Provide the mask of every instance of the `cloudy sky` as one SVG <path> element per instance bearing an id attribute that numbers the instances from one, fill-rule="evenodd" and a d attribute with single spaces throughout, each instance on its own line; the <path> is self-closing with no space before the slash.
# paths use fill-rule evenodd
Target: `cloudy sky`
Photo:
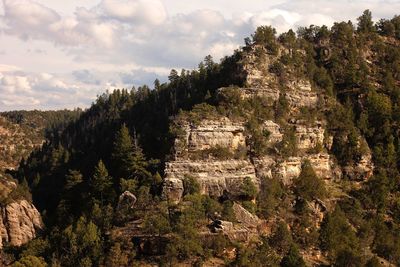
<path id="1" fill-rule="evenodd" d="M 170 69 L 194 69 L 204 56 L 210 54 L 217 60 L 242 45 L 243 39 L 251 34 L 258 25 L 268 24 L 274 26 L 280 32 L 303 25 L 332 25 L 333 21 L 354 20 L 367 8 L 373 12 L 374 19 L 383 18 L 391 18 L 400 8 L 400 0 L 246 0 L 68 0 L 0 0 L 0 111 L 22 109 L 52 109 L 86 107 L 102 92 L 116 88 L 129 88 L 143 84 L 151 85 L 156 78 L 165 81 Z"/>

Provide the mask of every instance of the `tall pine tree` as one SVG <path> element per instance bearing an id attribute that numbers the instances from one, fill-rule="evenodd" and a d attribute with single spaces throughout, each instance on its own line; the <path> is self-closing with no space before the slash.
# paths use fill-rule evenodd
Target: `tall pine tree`
<path id="1" fill-rule="evenodd" d="M 142 150 L 138 144 L 136 138 L 133 140 L 129 133 L 127 126 L 123 124 L 119 131 L 116 133 L 113 150 L 112 157 L 115 169 L 115 176 L 119 178 L 132 179 L 136 179 L 140 183 L 144 183 L 151 179 L 151 173 L 147 169 L 149 164 L 144 155 Z"/>
<path id="2" fill-rule="evenodd" d="M 95 198 L 100 200 L 102 205 L 103 203 L 104 199 L 110 196 L 113 184 L 111 175 L 109 177 L 108 171 L 102 160 L 100 160 L 95 168 L 93 176 L 90 182 L 90 186 L 94 195 Z"/>

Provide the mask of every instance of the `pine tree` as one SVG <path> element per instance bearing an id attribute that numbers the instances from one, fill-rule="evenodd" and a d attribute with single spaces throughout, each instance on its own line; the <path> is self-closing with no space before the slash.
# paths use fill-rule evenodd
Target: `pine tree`
<path id="1" fill-rule="evenodd" d="M 83 182 L 83 177 L 81 173 L 79 171 L 75 170 L 69 170 L 69 171 L 66 177 L 66 181 L 64 187 L 64 192 L 70 192 L 76 190 L 76 187 Z"/>
<path id="2" fill-rule="evenodd" d="M 112 177 L 110 177 L 106 168 L 106 167 L 101 159 L 95 168 L 93 176 L 90 182 L 90 186 L 96 198 L 99 198 L 102 204 L 103 204 L 103 197 L 105 196 L 109 196 L 111 192 L 112 182 Z"/>
<path id="3" fill-rule="evenodd" d="M 303 199 L 310 201 L 316 198 L 324 198 L 327 194 L 325 186 L 324 181 L 319 178 L 316 174 L 309 161 L 305 161 L 302 167 L 302 170 L 298 178 L 294 182 L 295 189 L 295 193 Z"/>
<path id="4" fill-rule="evenodd" d="M 357 31 L 363 33 L 369 33 L 373 31 L 374 31 L 374 24 L 372 20 L 372 16 L 371 11 L 367 9 L 363 13 L 358 19 L 357 17 L 358 22 L 358 26 Z"/>
<path id="5" fill-rule="evenodd" d="M 124 123 L 117 133 L 116 133 L 113 150 L 112 157 L 115 167 L 115 173 L 118 178 L 128 178 L 131 174 L 129 168 L 133 161 L 133 154 L 132 156 L 133 146 L 132 139 L 130 135 L 128 129 Z"/>
<path id="6" fill-rule="evenodd" d="M 115 174 L 118 178 L 135 179 L 141 182 L 148 182 L 150 176 L 152 175 L 147 171 L 148 163 L 146 160 L 142 150 L 138 144 L 136 138 L 133 140 L 129 133 L 129 130 L 124 123 L 115 136 L 114 147 L 112 155 L 112 159 L 114 163 L 115 167 Z"/>
<path id="7" fill-rule="evenodd" d="M 281 267 L 305 267 L 306 265 L 303 259 L 298 250 L 297 246 L 296 246 L 293 244 L 292 244 L 288 252 L 283 258 L 280 264 Z"/>

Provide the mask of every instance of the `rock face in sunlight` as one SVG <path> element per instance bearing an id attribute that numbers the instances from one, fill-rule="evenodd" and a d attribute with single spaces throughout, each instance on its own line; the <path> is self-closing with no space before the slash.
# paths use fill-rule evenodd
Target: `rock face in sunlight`
<path id="1" fill-rule="evenodd" d="M 25 244 L 35 237 L 44 227 L 39 211 L 37 210 L 35 206 L 22 196 L 16 196 L 15 191 L 21 190 L 17 184 L 12 180 L 0 174 L 0 233 L 1 235 L 0 248 L 5 245 L 18 246 Z"/>
<path id="2" fill-rule="evenodd" d="M 36 237 L 37 233 L 43 229 L 43 225 L 42 220 L 40 214 L 34 206 L 26 200 L 19 200 L 6 205 L 0 208 L 1 217 L 0 220 L 0 228 L 1 238 L 0 247 L 3 247 L 5 244 L 13 246 L 20 246 L 27 243 L 31 240 Z"/>
<path id="3" fill-rule="evenodd" d="M 177 123 L 180 132 L 175 141 L 173 159 L 166 163 L 163 197 L 178 203 L 184 193 L 183 182 L 186 176 L 192 176 L 200 183 L 201 193 L 215 197 L 219 197 L 225 194 L 232 196 L 241 196 L 241 185 L 246 177 L 250 177 L 258 188 L 263 177 L 278 177 L 284 185 L 291 185 L 293 180 L 300 175 L 304 161 L 309 160 L 317 175 L 325 180 L 336 180 L 342 178 L 342 171 L 335 161 L 331 150 L 330 137 L 326 135 L 326 121 L 315 118 L 302 119 L 301 115 L 304 108 L 312 110 L 316 107 L 319 98 L 325 97 L 322 93 L 318 93 L 308 80 L 304 79 L 289 80 L 282 84 L 278 84 L 279 78 L 273 73 L 264 70 L 279 60 L 277 56 L 268 55 L 262 48 L 257 56 L 253 55 L 258 48 L 254 47 L 243 58 L 246 84 L 244 88 L 219 88 L 218 93 L 224 95 L 229 95 L 230 91 L 237 91 L 242 99 L 260 98 L 266 100 L 265 104 L 283 97 L 287 104 L 289 118 L 287 122 L 271 120 L 266 120 L 259 126 L 268 136 L 265 141 L 268 148 L 264 154 L 255 156 L 249 153 L 251 134 L 246 128 L 246 123 L 239 119 L 235 120 L 223 116 L 200 120 L 195 123 L 183 122 Z M 294 140 L 298 155 L 282 156 L 280 150 L 285 144 L 285 134 L 288 135 L 288 130 L 293 129 Z M 365 155 L 356 167 L 343 169 L 345 173 L 352 172 L 364 175 L 374 168 L 368 161 L 368 155 Z"/>
<path id="4" fill-rule="evenodd" d="M 229 160 L 177 160 L 166 164 L 166 183 L 165 194 L 171 201 L 179 201 L 182 196 L 183 182 L 179 182 L 185 180 L 185 176 L 192 176 L 200 183 L 200 192 L 215 197 L 219 197 L 226 193 L 238 196 L 241 194 L 241 186 L 245 178 L 249 177 L 255 184 L 259 184 L 258 179 L 255 174 L 255 169 L 251 162 L 247 160 L 236 160 L 233 159 Z"/>

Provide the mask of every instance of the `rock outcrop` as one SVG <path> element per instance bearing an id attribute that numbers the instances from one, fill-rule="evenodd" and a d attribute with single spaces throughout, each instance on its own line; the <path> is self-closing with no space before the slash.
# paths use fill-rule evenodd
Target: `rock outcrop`
<path id="1" fill-rule="evenodd" d="M 295 122 L 295 133 L 297 141 L 297 148 L 301 150 L 305 150 L 315 148 L 318 144 L 322 146 L 324 142 L 324 136 L 325 130 L 322 124 L 322 122 L 316 121 L 313 126 L 308 126 L 299 122 Z"/>
<path id="2" fill-rule="evenodd" d="M 196 178 L 200 186 L 201 193 L 216 197 L 222 196 L 225 192 L 234 195 L 240 195 L 243 182 L 246 177 L 250 177 L 256 185 L 259 184 L 256 174 L 254 166 L 249 160 L 233 160 L 199 160 L 195 161 L 189 160 L 178 160 L 166 163 L 165 176 L 166 174 L 163 193 L 165 198 L 166 197 L 172 201 L 178 201 L 181 199 L 183 192 L 183 181 L 187 175 Z"/>
<path id="3" fill-rule="evenodd" d="M 190 129 L 186 129 L 187 135 L 187 143 L 189 151 L 203 150 L 212 148 L 217 146 L 226 147 L 235 150 L 240 146 L 244 146 L 245 144 L 244 127 L 242 123 L 235 123 L 231 121 L 227 118 L 222 118 L 221 120 L 215 121 L 203 121 L 197 126 L 191 126 Z"/>
<path id="4" fill-rule="evenodd" d="M 278 163 L 273 171 L 282 180 L 283 184 L 288 185 L 292 183 L 293 179 L 297 178 L 301 174 L 302 165 L 305 160 L 309 160 L 311 165 L 316 173 L 319 177 L 326 180 L 340 178 L 341 176 L 341 172 L 329 154 L 325 153 L 315 154 L 307 155 L 303 157 L 289 157 L 288 159 Z"/>
<path id="5" fill-rule="evenodd" d="M 251 178 L 255 185 L 259 186 L 261 178 L 279 178 L 284 185 L 290 186 L 295 178 L 299 177 L 304 161 L 308 160 L 318 176 L 325 180 L 335 181 L 345 175 L 356 177 L 357 180 L 365 180 L 371 175 L 373 168 L 371 158 L 365 155 L 356 166 L 350 166 L 342 170 L 338 165 L 334 156 L 330 152 L 333 138 L 326 133 L 326 122 L 323 118 L 313 121 L 303 111 L 319 111 L 318 102 L 326 97 L 323 93 L 317 94 L 309 80 L 289 75 L 286 79 L 281 79 L 271 68 L 278 62 L 280 51 L 275 55 L 271 55 L 261 46 L 253 45 L 245 49 L 241 64 L 244 83 L 244 88 L 225 87 L 217 90 L 221 97 L 229 96 L 229 90 L 235 90 L 243 100 L 254 97 L 264 98 L 263 105 L 267 108 L 275 108 L 282 98 L 286 99 L 287 111 L 290 118 L 278 118 L 274 121 L 270 119 L 260 123 L 261 131 L 266 138 L 267 146 L 262 154 L 255 156 L 250 147 L 251 135 L 246 129 L 244 121 L 249 114 L 244 115 L 233 121 L 229 118 L 216 115 L 211 119 L 206 119 L 193 123 L 180 122 L 180 130 L 175 142 L 175 157 L 165 165 L 165 175 L 163 191 L 163 196 L 175 202 L 181 200 L 184 190 L 184 180 L 186 176 L 191 176 L 197 180 L 200 185 L 201 193 L 216 197 L 224 195 L 233 196 L 241 196 L 241 187 L 246 177 Z M 295 156 L 289 157 L 282 152 L 283 140 L 291 146 L 295 142 Z M 294 132 L 285 132 L 292 128 Z M 214 153 L 218 148 L 220 153 Z M 244 153 L 236 154 L 239 150 Z"/>
<path id="6" fill-rule="evenodd" d="M 17 185 L 15 181 L 0 173 L 0 249 L 6 244 L 13 246 L 20 246 L 26 243 L 35 237 L 38 231 L 42 230 L 44 226 L 42 222 L 40 212 L 28 200 L 19 198 L 13 198 L 12 192 L 17 189 Z"/>
<path id="7" fill-rule="evenodd" d="M 137 200 L 136 196 L 132 193 L 128 191 L 124 191 L 119 197 L 117 208 L 117 210 L 126 209 L 126 208 L 131 209 L 133 208 Z"/>
<path id="8" fill-rule="evenodd" d="M 272 178 L 274 174 L 274 176 L 280 178 L 283 184 L 288 185 L 292 183 L 293 179 L 297 178 L 301 174 L 302 165 L 305 160 L 309 160 L 311 165 L 316 173 L 319 177 L 326 180 L 333 179 L 341 178 L 342 174 L 340 169 L 330 155 L 326 153 L 318 153 L 316 154 L 312 154 L 306 155 L 302 157 L 290 157 L 283 160 L 277 159 L 271 156 L 267 156 L 260 158 L 252 159 L 256 169 L 257 176 L 260 177 Z"/>
<path id="9" fill-rule="evenodd" d="M 306 80 L 295 80 L 287 83 L 287 89 L 284 95 L 288 102 L 292 107 L 314 107 L 317 105 L 318 101 L 318 97 L 316 93 L 312 89 L 310 82 Z"/>
<path id="10" fill-rule="evenodd" d="M 0 220 L 0 231 L 1 235 L 0 248 L 6 243 L 13 246 L 20 246 L 26 243 L 32 239 L 36 237 L 37 232 L 43 229 L 43 225 L 40 214 L 34 206 L 26 200 L 19 200 L 6 205 L 0 208 L 1 217 Z"/>
<path id="11" fill-rule="evenodd" d="M 253 157 L 246 155 L 241 159 L 230 158 L 226 160 L 210 157 L 203 158 L 189 157 L 200 151 L 205 151 L 217 147 L 223 147 L 233 152 L 241 147 L 247 148 L 246 140 L 249 138 L 246 134 L 244 123 L 233 122 L 224 116 L 219 120 L 204 120 L 195 125 L 183 124 L 181 134 L 175 142 L 175 159 L 166 163 L 163 196 L 175 202 L 180 200 L 184 191 L 183 181 L 187 175 L 196 178 L 200 185 L 201 193 L 216 197 L 222 196 L 227 193 L 232 196 L 240 196 L 241 186 L 246 177 L 250 177 L 255 185 L 259 185 L 262 177 L 279 177 L 284 185 L 289 185 L 301 174 L 301 167 L 305 160 L 309 160 L 318 176 L 324 179 L 334 179 L 342 177 L 341 172 L 330 155 L 325 152 L 313 152 L 317 146 L 323 147 L 325 135 L 324 122 L 318 121 L 308 124 L 300 120 L 293 120 L 288 124 L 294 126 L 297 147 L 302 156 L 283 158 L 273 153 L 260 157 Z M 268 144 L 271 148 L 283 140 L 283 134 L 280 125 L 270 119 L 261 124 L 262 129 L 268 132 Z M 357 169 L 353 168 L 352 170 L 362 170 L 361 166 Z"/>
<path id="12" fill-rule="evenodd" d="M 281 127 L 276 123 L 270 120 L 268 120 L 264 122 L 262 126 L 263 130 L 265 130 L 269 132 L 268 141 L 269 144 L 274 144 L 278 143 L 282 141 L 283 135 L 281 132 Z"/>
<path id="13" fill-rule="evenodd" d="M 261 222 L 261 220 L 255 215 L 251 213 L 238 203 L 234 203 L 233 207 L 233 211 L 235 215 L 237 222 L 244 226 L 248 228 L 256 228 Z"/>
<path id="14" fill-rule="evenodd" d="M 373 175 L 374 167 L 374 165 L 372 159 L 372 155 L 369 151 L 369 153 L 363 154 L 361 158 L 356 164 L 344 167 L 343 171 L 343 175 L 354 181 L 365 181 Z"/>
<path id="15" fill-rule="evenodd" d="M 197 151 L 201 151 L 218 147 L 226 148 L 233 151 L 246 145 L 245 140 L 243 123 L 232 122 L 227 118 L 222 118 L 219 120 L 205 120 L 196 125 L 188 123 L 185 123 L 180 126 L 182 133 L 175 141 L 175 157 L 179 158 L 183 158 L 189 154 Z"/>

